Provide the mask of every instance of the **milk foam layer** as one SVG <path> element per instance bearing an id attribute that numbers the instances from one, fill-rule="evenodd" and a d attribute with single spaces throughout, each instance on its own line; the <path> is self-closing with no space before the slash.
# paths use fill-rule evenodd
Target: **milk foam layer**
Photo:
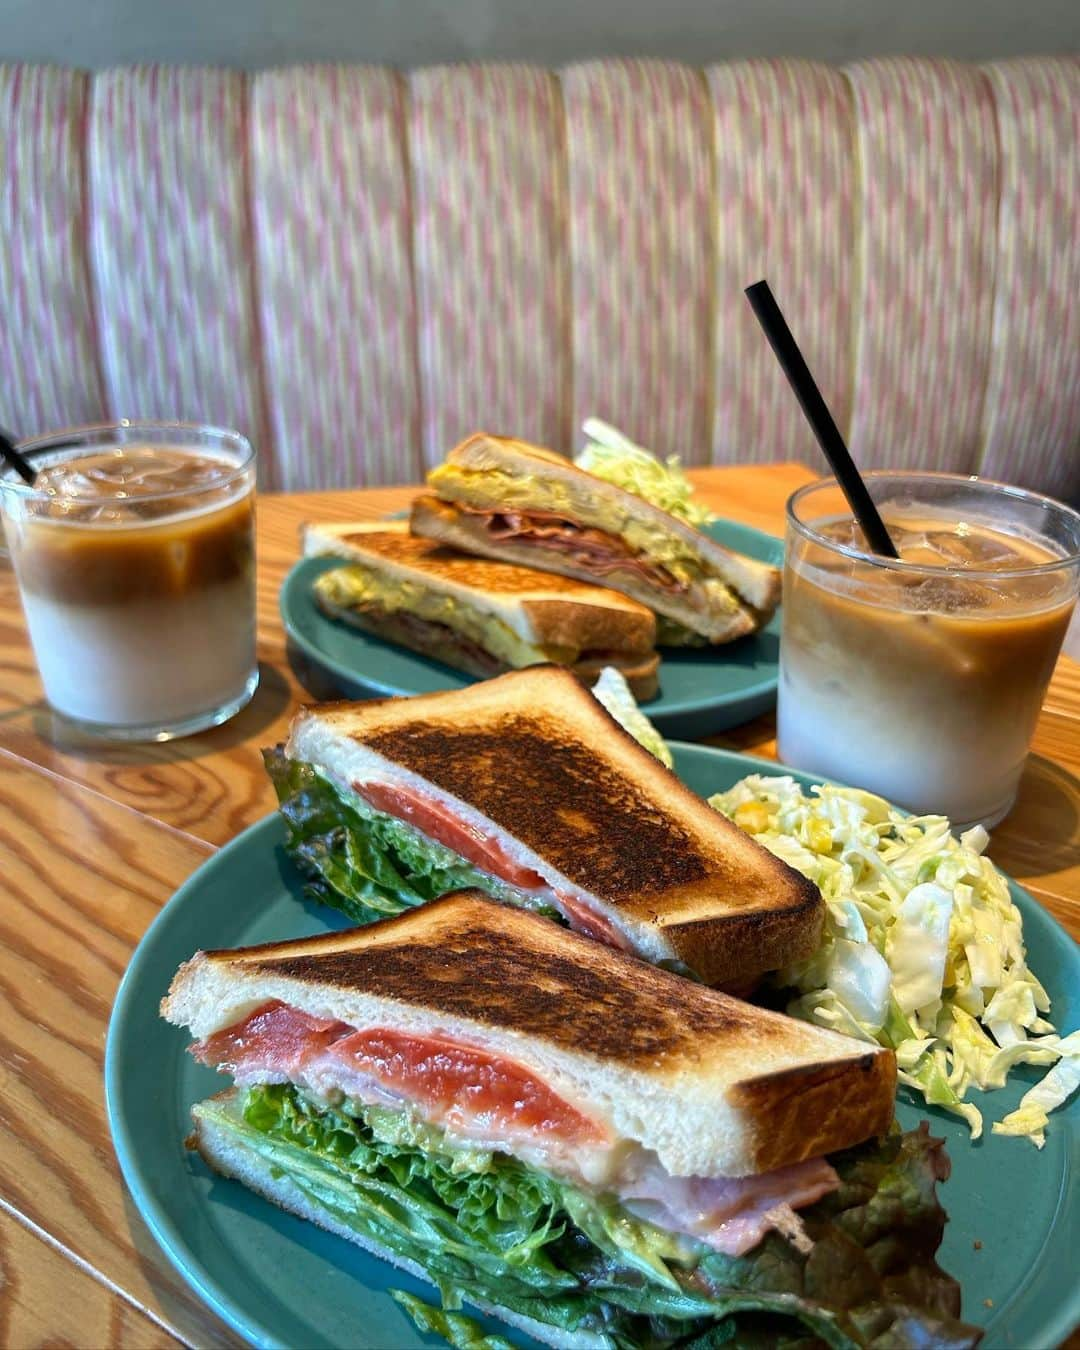
<path id="1" fill-rule="evenodd" d="M 249 585 L 243 580 L 180 596 L 164 606 L 154 599 L 90 608 L 26 597 L 23 606 L 49 704 L 67 716 L 83 721 L 121 726 L 170 725 L 184 722 L 216 707 L 224 707 L 241 697 L 254 665 L 254 607 Z"/>

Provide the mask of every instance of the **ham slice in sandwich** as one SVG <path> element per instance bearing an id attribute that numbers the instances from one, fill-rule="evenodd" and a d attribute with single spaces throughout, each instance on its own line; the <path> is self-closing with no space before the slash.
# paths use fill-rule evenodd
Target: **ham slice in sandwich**
<path id="1" fill-rule="evenodd" d="M 478 432 L 459 444 L 428 474 L 428 491 L 414 501 L 410 521 L 413 533 L 478 556 L 528 566 L 578 580 L 602 584 L 649 607 L 664 621 L 658 639 L 662 645 L 726 643 L 757 630 L 772 615 L 780 600 L 781 575 L 777 567 L 724 547 L 715 539 L 639 495 L 591 474 L 555 452 L 510 438 Z"/>
<path id="2" fill-rule="evenodd" d="M 892 1053 L 730 998 L 475 892 L 461 892 L 365 929 L 245 949 L 199 953 L 179 970 L 161 1010 L 167 1019 L 190 1030 L 195 1058 L 232 1076 L 234 1088 L 194 1108 L 193 1145 L 211 1166 L 284 1206 L 445 1287 L 449 1284 L 555 1345 L 557 1327 L 618 1328 L 626 1313 L 626 1287 L 659 1306 L 697 1308 L 708 1323 L 714 1260 L 751 1253 L 769 1234 L 799 1250 L 810 1243 L 799 1216 L 840 1184 L 827 1155 L 884 1134 L 892 1122 L 896 1068 Z"/>

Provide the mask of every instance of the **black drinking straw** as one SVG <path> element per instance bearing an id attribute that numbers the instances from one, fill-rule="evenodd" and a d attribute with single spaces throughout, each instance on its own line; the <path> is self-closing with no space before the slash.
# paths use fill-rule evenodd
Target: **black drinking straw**
<path id="1" fill-rule="evenodd" d="M 886 557 L 899 558 L 898 553 L 857 469 L 820 391 L 799 349 L 767 282 L 762 280 L 746 288 L 745 293 L 770 344 L 873 552 Z"/>
<path id="2" fill-rule="evenodd" d="M 13 440 L 4 430 L 0 428 L 0 454 L 16 471 L 28 485 L 33 485 L 36 477 L 35 471 L 28 462 L 16 449 Z"/>

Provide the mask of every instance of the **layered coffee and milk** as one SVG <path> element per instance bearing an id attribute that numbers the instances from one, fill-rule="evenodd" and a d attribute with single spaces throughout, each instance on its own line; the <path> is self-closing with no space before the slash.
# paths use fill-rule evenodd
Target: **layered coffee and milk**
<path id="1" fill-rule="evenodd" d="M 219 720 L 214 713 L 243 701 L 255 678 L 255 628 L 252 480 L 231 457 L 176 446 L 126 445 L 61 459 L 38 473 L 31 495 L 17 514 L 5 511 L 5 525 L 34 651 L 50 704 L 71 718 L 113 728 L 175 729 L 198 719 Z"/>
<path id="2" fill-rule="evenodd" d="M 790 538 L 784 595 L 777 749 L 785 763 L 874 791 L 912 810 L 948 814 L 957 824 L 992 823 L 1011 806 L 1043 696 L 1067 628 L 1075 596 L 1076 572 L 1066 566 L 1032 571 L 1063 558 L 1046 543 L 987 523 L 884 510 L 883 515 L 904 567 L 892 567 L 844 553 L 845 548 L 867 553 L 866 541 L 850 519 L 814 523 L 814 532 L 838 548 Z"/>

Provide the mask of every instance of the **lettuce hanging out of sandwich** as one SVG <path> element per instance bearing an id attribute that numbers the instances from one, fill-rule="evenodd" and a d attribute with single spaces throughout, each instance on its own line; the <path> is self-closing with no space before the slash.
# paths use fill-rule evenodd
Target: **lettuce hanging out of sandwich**
<path id="1" fill-rule="evenodd" d="M 286 849 L 303 870 L 308 898 L 336 907 L 358 923 L 374 922 L 457 889 L 475 887 L 509 903 L 519 903 L 518 893 L 395 816 L 379 811 L 354 795 L 345 796 L 311 764 L 288 757 L 282 744 L 263 751 L 264 766 L 273 784 L 287 829 Z M 615 666 L 602 669 L 592 694 L 623 729 L 668 768 L 673 761 L 664 739 L 638 706 L 626 679 Z M 559 911 L 549 906 L 534 905 L 550 917 L 559 918 Z"/>
<path id="2" fill-rule="evenodd" d="M 334 907 L 359 924 L 398 914 L 455 890 L 473 887 L 511 903 L 520 902 L 517 891 L 475 867 L 453 850 L 429 838 L 403 820 L 370 806 L 355 794 L 345 794 L 310 764 L 287 758 L 281 745 L 263 751 L 264 765 L 274 785 L 287 831 L 286 850 L 303 871 L 307 897 Z"/>
<path id="3" fill-rule="evenodd" d="M 978 1334 L 959 1320 L 960 1288 L 933 1261 L 946 1218 L 935 1185 L 948 1174 L 947 1159 L 926 1126 L 831 1157 L 840 1188 L 799 1213 L 810 1246 L 805 1251 L 774 1230 L 743 1256 L 728 1256 L 639 1219 L 610 1198 L 588 1192 L 497 1151 L 454 1148 L 442 1132 L 400 1112 L 353 1104 L 351 1110 L 322 1108 L 289 1085 L 258 1085 L 223 1101 L 215 1098 L 196 1109 L 199 1118 L 229 1132 L 267 1166 L 282 1170 L 309 1202 L 337 1223 L 424 1270 L 440 1290 L 444 1309 L 497 1306 L 564 1332 L 605 1336 L 619 1349 L 677 1347 L 820 1345 L 848 1348 L 876 1345 L 972 1346 Z"/>
<path id="4" fill-rule="evenodd" d="M 663 460 L 645 448 L 633 442 L 621 432 L 598 418 L 587 418 L 581 427 L 587 438 L 586 445 L 572 460 L 577 467 L 607 482 L 631 492 L 671 515 L 699 528 L 719 519 L 695 496 L 692 484 L 683 471 L 678 457 L 670 455 Z"/>
<path id="5" fill-rule="evenodd" d="M 192 1145 L 213 1168 L 436 1286 L 444 1309 L 420 1315 L 465 1342 L 476 1339 L 457 1311 L 465 1304 L 487 1311 L 549 1343 L 629 1350 L 710 1350 L 719 1346 L 973 1347 L 979 1332 L 959 1321 L 960 1289 L 934 1263 L 945 1220 L 934 1189 L 949 1167 L 925 1128 L 904 1136 L 891 1127 L 896 1072 L 893 1055 L 693 984 L 474 893 L 462 893 L 363 929 L 230 952 L 200 953 L 179 970 L 161 1010 L 170 1021 L 190 1028 L 197 1060 L 231 1074 L 236 1086 L 194 1107 Z"/>

